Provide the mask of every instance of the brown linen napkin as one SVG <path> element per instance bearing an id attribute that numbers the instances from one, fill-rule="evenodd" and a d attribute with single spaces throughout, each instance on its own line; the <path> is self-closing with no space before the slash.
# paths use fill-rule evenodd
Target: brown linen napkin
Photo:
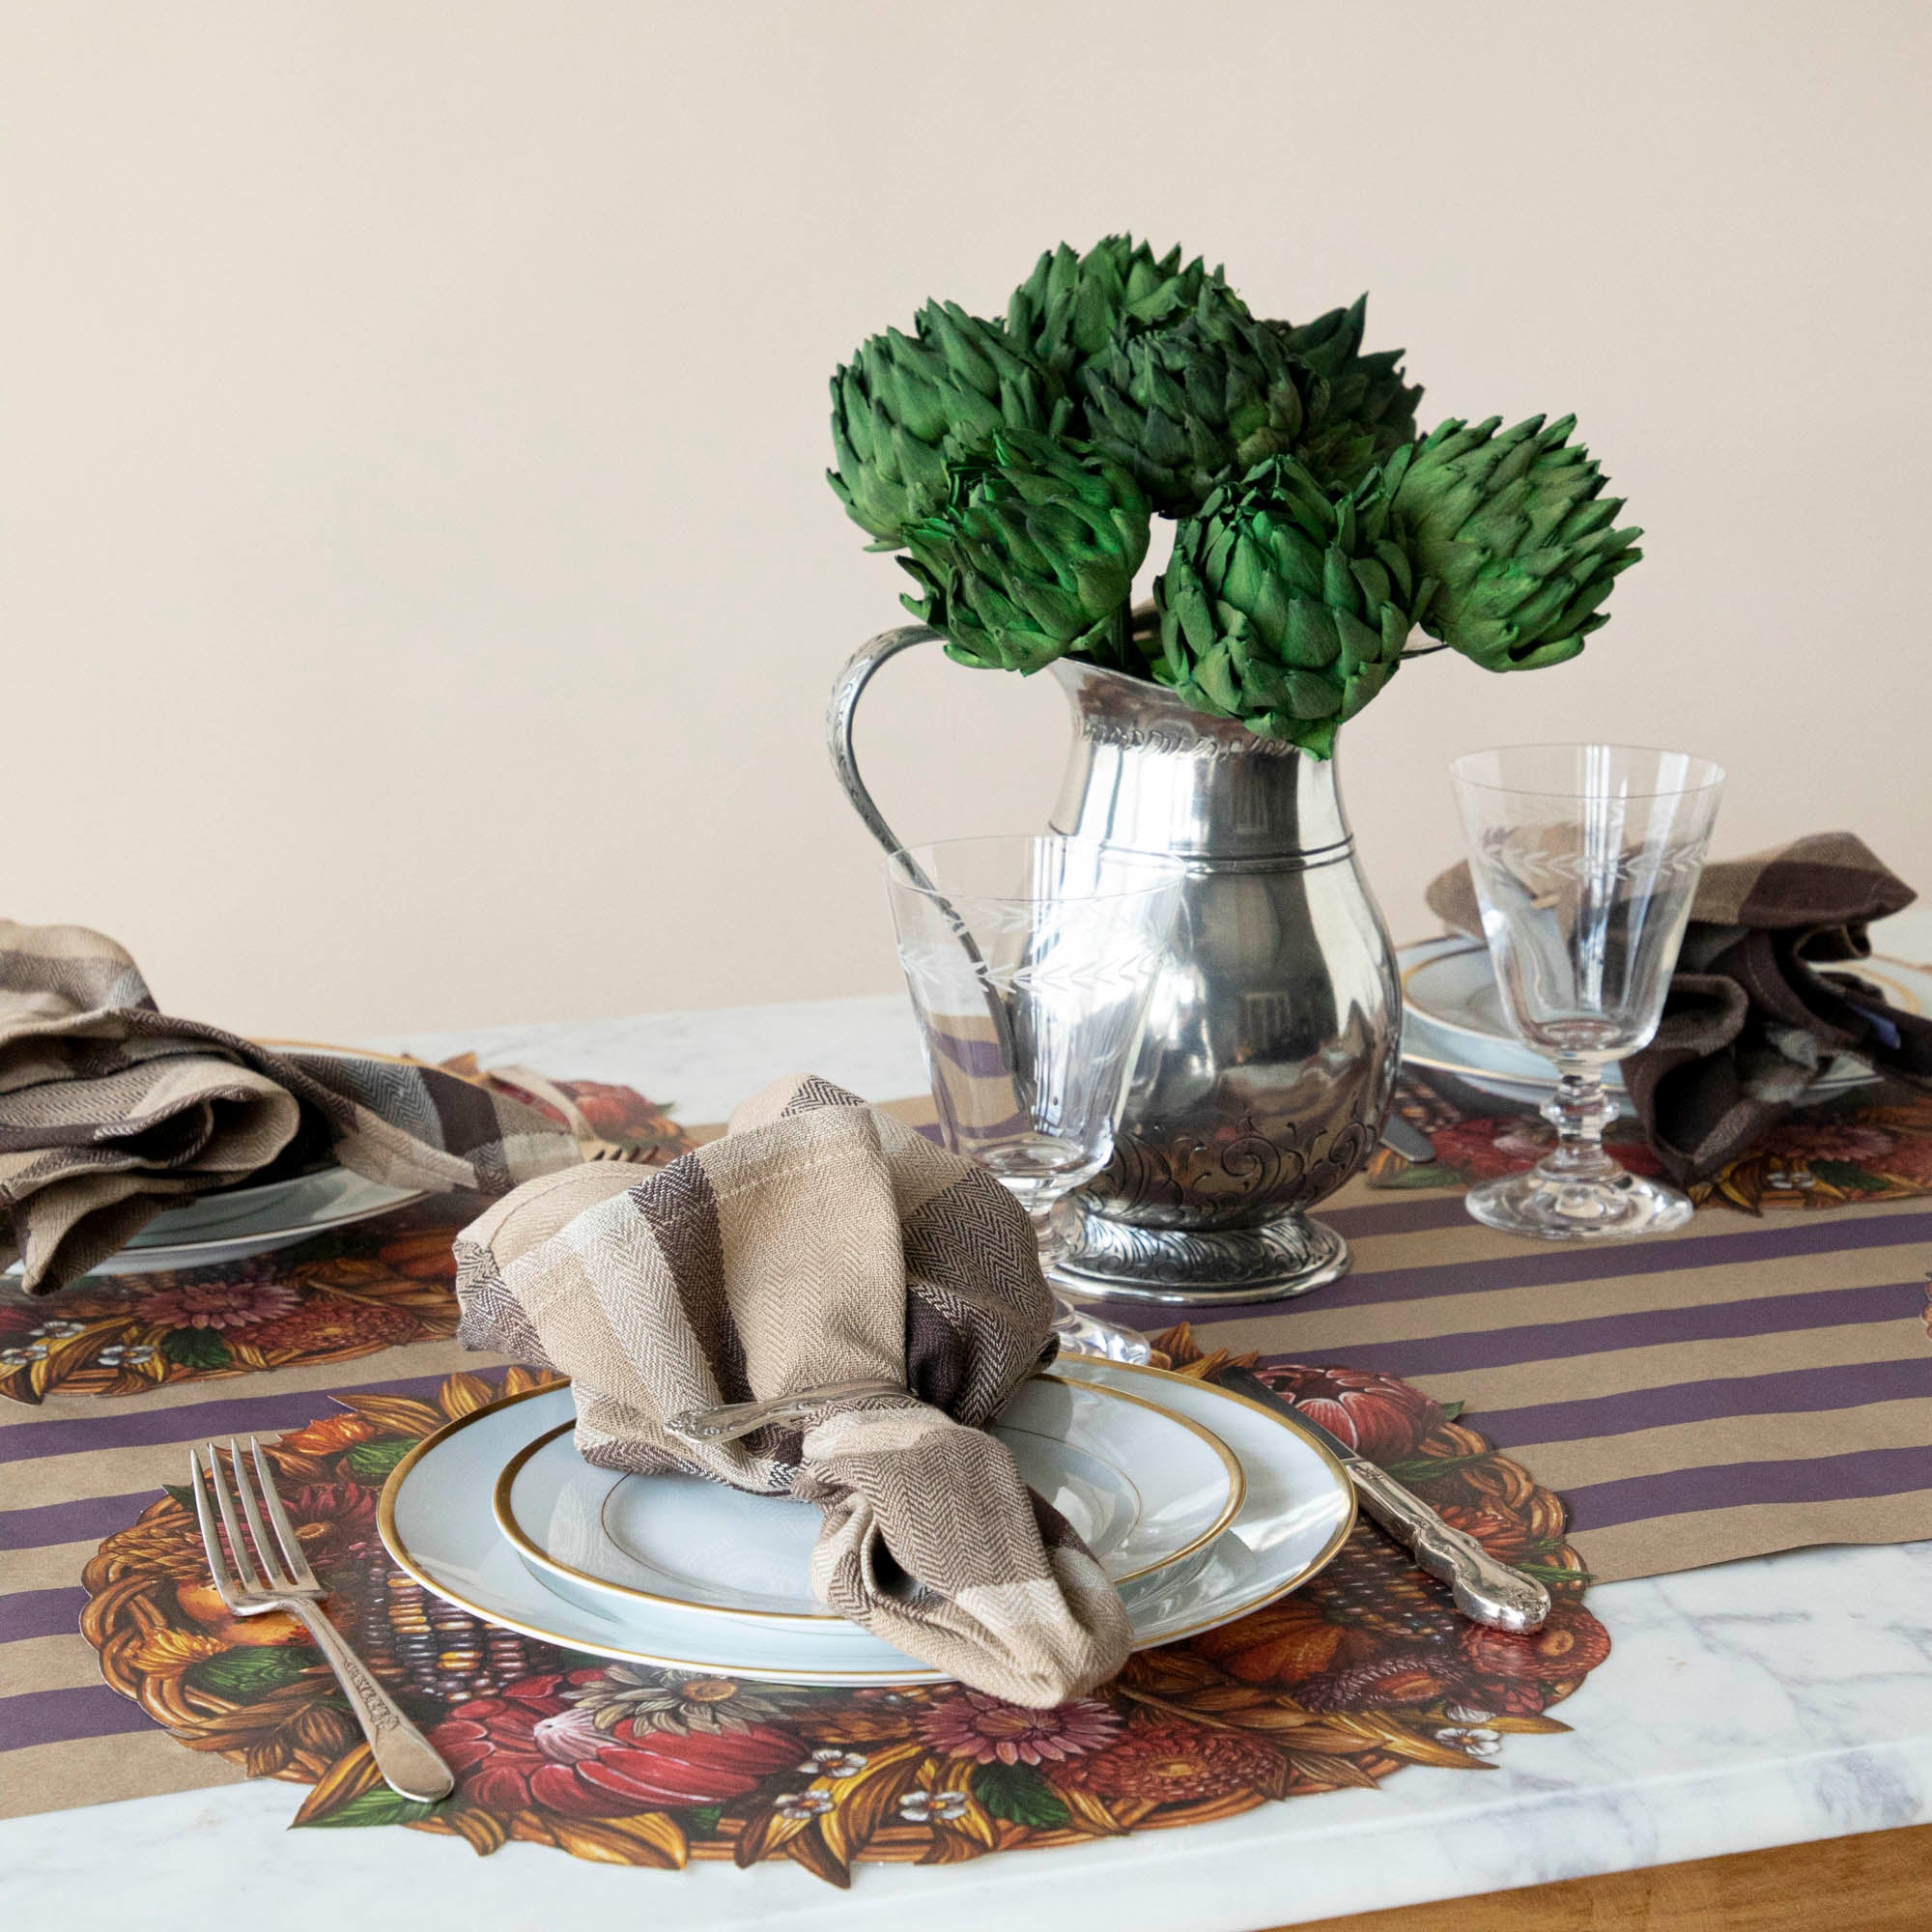
<path id="1" fill-rule="evenodd" d="M 1880 988 L 1851 973 L 1820 972 L 1819 967 L 1869 957 L 1868 923 L 1905 908 L 1917 895 L 1852 833 L 1831 832 L 1803 838 L 1770 851 L 1704 867 L 1658 1032 L 1650 1045 L 1623 1064 L 1633 1103 L 1651 1145 L 1671 1176 L 1682 1182 L 1705 1179 L 1741 1153 L 1796 1104 L 1835 1054 L 1850 1054 L 1881 1072 L 1919 1085 L 1932 1085 L 1932 1019 L 1892 1009 Z M 1480 909 L 1466 862 L 1439 875 L 1427 890 L 1427 902 L 1453 929 L 1482 936 Z"/>
<path id="2" fill-rule="evenodd" d="M 1112 1676 L 1127 1657 L 1131 1631 L 1117 1592 L 1068 1523 L 1022 1484 L 1009 1452 L 982 1428 L 1051 1353 L 1051 1305 L 1027 1215 L 994 1178 L 816 1077 L 789 1076 L 734 1113 L 725 1137 L 645 1176 L 597 1165 L 532 1182 L 494 1206 L 456 1240 L 462 1341 L 569 1375 L 575 1387 L 578 1449 L 595 1465 L 634 1472 L 691 1471 L 748 1491 L 817 1501 L 826 1519 L 810 1564 L 813 1589 L 830 1607 L 935 1667 L 1015 1703 L 1049 1707 Z M 906 1392 L 830 1403 L 805 1425 L 774 1422 L 736 1441 L 692 1443 L 668 1432 L 666 1416 L 860 1378 L 902 1382 Z"/>
<path id="3" fill-rule="evenodd" d="M 289 1050 L 275 1053 L 204 1023 L 162 1016 L 131 957 L 110 938 L 78 926 L 28 926 L 0 919 L 0 1270 L 19 1259 L 28 1293 L 51 1293 L 107 1258 L 156 1213 L 190 1197 L 265 1174 L 294 1172 L 330 1148 L 345 1167 L 387 1185 L 500 1194 L 528 1178 L 579 1160 L 575 1142 L 534 1109 L 436 1067 Z"/>

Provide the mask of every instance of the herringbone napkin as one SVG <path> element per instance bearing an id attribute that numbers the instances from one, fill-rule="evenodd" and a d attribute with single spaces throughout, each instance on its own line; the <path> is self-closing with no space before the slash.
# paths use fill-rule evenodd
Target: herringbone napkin
<path id="1" fill-rule="evenodd" d="M 1658 1033 L 1650 1045 L 1624 1064 L 1633 1104 L 1656 1152 L 1675 1179 L 1693 1181 L 1718 1172 L 1800 1101 L 1834 1054 L 1850 1054 L 1885 1073 L 1920 1085 L 1932 1085 L 1932 1018 L 1902 1012 L 1888 1004 L 1883 990 L 1851 971 L 1820 971 L 1869 957 L 1868 923 L 1904 908 L 1917 896 L 1854 834 L 1836 832 L 1808 836 L 1770 851 L 1704 867 Z M 1480 912 L 1466 863 L 1439 875 L 1427 890 L 1428 904 L 1453 928 L 1482 936 Z"/>
<path id="2" fill-rule="evenodd" d="M 1051 1306 L 1027 1216 L 992 1176 L 829 1083 L 795 1075 L 742 1106 L 724 1137 L 646 1176 L 598 1165 L 530 1183 L 492 1208 L 456 1241 L 463 1341 L 569 1375 L 575 1389 L 578 1449 L 596 1465 L 634 1472 L 691 1471 L 758 1493 L 791 1493 L 824 1509 L 810 1581 L 827 1605 L 933 1666 L 1015 1703 L 1049 1707 L 1112 1676 L 1127 1656 L 1131 1630 L 1116 1591 L 1067 1522 L 1022 1485 L 1009 1450 L 982 1428 L 1050 1353 Z M 829 1403 L 804 1423 L 772 1423 L 735 1441 L 695 1443 L 670 1434 L 665 1420 L 695 1408 L 773 1397 L 859 1378 L 902 1382 L 905 1392 Z"/>
<path id="3" fill-rule="evenodd" d="M 0 1269 L 19 1259 L 28 1293 L 50 1293 L 108 1258 L 156 1213 L 190 1197 L 273 1171 L 290 1173 L 329 1148 L 349 1169 L 389 1185 L 500 1194 L 528 1178 L 579 1160 L 575 1142 L 533 1109 L 435 1067 L 300 1052 L 272 1052 L 210 1025 L 161 1015 L 133 959 L 111 939 L 78 926 L 30 926 L 0 920 Z"/>

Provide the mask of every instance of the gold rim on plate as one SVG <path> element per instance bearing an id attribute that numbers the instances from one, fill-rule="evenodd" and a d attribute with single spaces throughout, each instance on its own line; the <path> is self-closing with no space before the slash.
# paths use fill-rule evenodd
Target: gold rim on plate
<path id="1" fill-rule="evenodd" d="M 500 1533 L 526 1559 L 543 1569 L 613 1595 L 687 1612 L 696 1610 L 758 1622 L 775 1621 L 842 1624 L 848 1621 L 835 1612 L 796 1612 L 748 1609 L 669 1596 L 616 1582 L 571 1566 L 541 1548 L 517 1520 L 511 1499 L 516 1477 L 534 1455 L 576 1425 L 570 1420 L 548 1431 L 519 1449 L 504 1464 L 493 1491 L 493 1513 Z M 1098 1396 L 1151 1411 L 1204 1440 L 1218 1458 L 1228 1477 L 1228 1499 L 1212 1524 L 1179 1549 L 1114 1579 L 1117 1587 L 1186 1559 L 1221 1534 L 1235 1519 L 1246 1497 L 1246 1476 L 1238 1461 L 1220 1438 L 1204 1426 L 1136 1396 L 1096 1383 L 1047 1374 L 1028 1378 L 1083 1388 Z M 612 1496 L 628 1476 L 616 1471 L 598 1512 L 607 1536 L 614 1543 L 603 1515 Z M 1116 1466 L 1116 1471 L 1139 1494 L 1130 1475 Z"/>
<path id="2" fill-rule="evenodd" d="M 410 1450 L 391 1471 L 379 1497 L 379 1534 L 397 1566 L 427 1590 L 488 1623 L 570 1649 L 668 1669 L 699 1671 L 767 1682 L 803 1682 L 796 1672 L 765 1666 L 728 1670 L 713 1662 L 666 1656 L 565 1636 L 491 1609 L 454 1592 L 429 1575 L 397 1533 L 396 1499 L 412 1469 L 434 1449 L 478 1420 L 568 1384 L 556 1384 L 505 1396 L 442 1425 Z M 1162 1381 L 1182 1382 L 1257 1412 L 1313 1450 L 1341 1490 L 1345 1504 L 1342 1518 L 1320 1552 L 1293 1577 L 1262 1592 L 1222 1614 L 1162 1635 L 1147 1648 L 1178 1642 L 1236 1620 L 1301 1587 L 1334 1559 L 1357 1520 L 1357 1497 L 1352 1482 L 1338 1457 L 1293 1417 L 1213 1383 L 1149 1367 L 1073 1355 L 1069 1359 L 1092 1359 L 1111 1369 Z M 904 1671 L 810 1669 L 810 1683 L 877 1685 L 946 1682 L 945 1673 L 927 1667 Z"/>

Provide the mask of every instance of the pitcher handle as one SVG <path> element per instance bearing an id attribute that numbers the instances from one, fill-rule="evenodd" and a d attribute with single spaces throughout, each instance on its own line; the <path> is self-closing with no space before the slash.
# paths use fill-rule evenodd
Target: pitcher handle
<path id="1" fill-rule="evenodd" d="M 829 699 L 826 722 L 829 751 L 840 784 L 861 819 L 889 854 L 903 849 L 860 776 L 853 742 L 854 719 L 861 695 L 878 669 L 898 653 L 921 643 L 944 641 L 939 635 L 924 625 L 909 625 L 883 632 L 863 645 L 848 661 L 835 684 Z"/>
<path id="2" fill-rule="evenodd" d="M 831 756 L 843 790 L 866 825 L 890 855 L 905 850 L 876 806 L 858 770 L 853 742 L 853 720 L 860 697 L 875 671 L 898 653 L 921 643 L 944 641 L 940 635 L 924 625 L 910 625 L 880 633 L 858 650 L 846 664 L 836 682 L 828 703 L 827 733 Z M 975 969 L 982 1000 L 1008 1067 L 1019 1066 L 1012 1020 L 992 981 L 981 953 L 964 919 L 934 887 L 920 865 L 908 854 L 901 863 L 912 881 L 932 894 Z"/>

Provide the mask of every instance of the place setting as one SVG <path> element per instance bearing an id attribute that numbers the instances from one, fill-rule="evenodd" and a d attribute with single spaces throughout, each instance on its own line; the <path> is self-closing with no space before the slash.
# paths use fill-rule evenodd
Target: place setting
<path id="1" fill-rule="evenodd" d="M 1612 1657 L 1598 1591 L 1750 1557 L 1932 1534 L 1923 1285 L 1897 1254 L 1922 1236 L 1932 1174 L 1932 971 L 1874 948 L 1913 893 L 1858 837 L 1828 831 L 1744 858 L 1713 856 L 1729 773 L 1701 753 L 1577 738 L 1462 752 L 1431 781 L 1466 854 L 1428 888 L 1441 935 L 1395 947 L 1342 801 L 1337 742 L 1395 677 L 1538 671 L 1577 657 L 1642 550 L 1570 416 L 1421 422 L 1399 352 L 1368 349 L 1366 298 L 1297 323 L 1262 317 L 1206 262 L 1118 236 L 1046 251 L 996 321 L 942 300 L 860 346 L 833 377 L 833 492 L 903 575 L 911 622 L 874 636 L 835 679 L 825 722 L 833 773 L 882 854 L 872 912 L 895 950 L 926 1091 L 857 1093 L 837 1065 L 774 1065 L 715 1129 L 610 1081 L 532 1072 L 497 1035 L 450 1061 L 265 1038 L 165 1013 L 129 952 L 91 927 L 0 922 L 0 1458 L 18 1477 L 0 1533 L 21 1579 L 0 1590 L 0 1646 L 23 1645 L 17 1809 L 179 1792 L 244 1774 L 299 1785 L 296 1825 L 410 1829 L 657 1869 L 786 1861 L 841 1887 L 861 1868 L 1115 1842 L 1430 1769 L 1490 1769 L 1509 1742 L 1560 1785 L 1560 1704 Z M 904 843 L 858 770 L 854 720 L 881 668 L 930 645 L 963 668 L 1048 674 L 1068 703 L 1067 762 L 1043 827 Z M 1791 1200 L 1843 1218 L 1772 1226 L 1726 1178 L 1809 1148 Z M 628 1053 L 616 1021 L 516 1045 L 541 1066 Z M 686 1013 L 674 1031 L 722 1057 L 741 1018 Z"/>

